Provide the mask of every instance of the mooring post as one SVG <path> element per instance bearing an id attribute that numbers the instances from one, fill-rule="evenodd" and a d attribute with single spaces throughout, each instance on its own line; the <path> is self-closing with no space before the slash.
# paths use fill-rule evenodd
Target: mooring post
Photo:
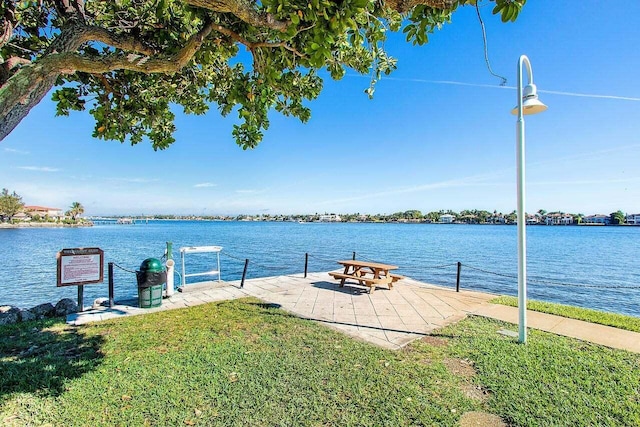
<path id="1" fill-rule="evenodd" d="M 249 260 L 250 259 L 245 259 L 245 261 L 243 273 L 240 287 L 243 289 L 246 276 Z"/>
<path id="2" fill-rule="evenodd" d="M 109 307 L 113 309 L 114 303 L 114 284 L 113 271 L 114 273 L 113 266 L 114 262 L 109 262 L 108 265 L 108 283 L 109 303 Z"/>
<path id="3" fill-rule="evenodd" d="M 79 285 L 78 288 L 78 312 L 80 312 L 84 311 L 83 296 L 84 285 Z"/>
<path id="4" fill-rule="evenodd" d="M 309 254 L 307 253 L 305 253 L 305 257 L 304 272 L 304 278 L 307 278 L 308 264 L 308 260 Z"/>
<path id="5" fill-rule="evenodd" d="M 356 253 L 357 252 L 353 251 L 352 260 L 356 260 Z"/>
<path id="6" fill-rule="evenodd" d="M 457 271 L 456 288 L 456 292 L 459 292 L 460 290 L 460 284 L 461 270 L 461 266 L 462 266 L 461 262 L 457 262 Z"/>

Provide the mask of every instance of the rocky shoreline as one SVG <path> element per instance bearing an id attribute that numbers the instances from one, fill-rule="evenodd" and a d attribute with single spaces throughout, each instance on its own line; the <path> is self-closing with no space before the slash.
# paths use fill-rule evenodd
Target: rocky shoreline
<path id="1" fill-rule="evenodd" d="M 9 223 L 0 223 L 0 228 L 14 229 L 17 228 L 61 228 L 92 227 L 94 223 L 90 222 L 73 224 L 40 222 L 24 222 L 15 224 Z"/>
<path id="2" fill-rule="evenodd" d="M 6 306 L 0 306 L 0 325 L 5 325 L 36 320 L 41 320 L 46 318 L 59 317 L 65 317 L 70 314 L 78 312 L 78 306 L 76 302 L 69 298 L 63 298 L 55 306 L 50 303 L 44 303 L 28 309 L 21 309 L 18 307 L 8 305 Z"/>

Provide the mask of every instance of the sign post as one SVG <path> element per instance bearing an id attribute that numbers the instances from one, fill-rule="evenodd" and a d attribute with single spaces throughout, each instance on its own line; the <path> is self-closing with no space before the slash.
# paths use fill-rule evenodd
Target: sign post
<path id="1" fill-rule="evenodd" d="M 103 281 L 104 265 L 104 252 L 99 248 L 71 248 L 69 249 L 63 249 L 57 253 L 57 286 L 78 286 L 78 303 L 79 311 L 83 311 L 83 287 L 87 284 L 99 283 Z"/>

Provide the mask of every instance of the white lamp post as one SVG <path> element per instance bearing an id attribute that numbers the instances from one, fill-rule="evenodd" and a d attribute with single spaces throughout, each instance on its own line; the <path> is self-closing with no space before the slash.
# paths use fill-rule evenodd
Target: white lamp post
<path id="1" fill-rule="evenodd" d="M 536 114 L 546 110 L 547 106 L 538 100 L 537 89 L 533 82 L 533 75 L 530 62 L 527 56 L 521 55 L 518 62 L 517 79 L 517 105 L 511 112 L 517 115 L 517 144 L 516 148 L 517 174 L 517 223 L 518 245 L 518 297 L 519 319 L 519 343 L 526 343 L 526 229 L 525 206 L 525 132 L 524 115 Z M 528 76 L 528 85 L 523 89 L 522 77 L 523 73 L 523 63 L 526 67 Z"/>

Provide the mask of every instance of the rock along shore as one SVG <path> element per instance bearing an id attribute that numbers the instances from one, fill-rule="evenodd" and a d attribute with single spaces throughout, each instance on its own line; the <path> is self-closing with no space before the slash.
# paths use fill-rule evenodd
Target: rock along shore
<path id="1" fill-rule="evenodd" d="M 55 306 L 50 303 L 46 303 L 38 305 L 29 309 L 21 309 L 18 307 L 8 305 L 6 306 L 0 306 L 0 325 L 6 325 L 35 320 L 40 320 L 46 318 L 68 316 L 66 315 L 78 312 L 78 306 L 76 302 L 69 298 L 63 298 Z"/>
<path id="2" fill-rule="evenodd" d="M 77 227 L 92 227 L 93 223 L 89 222 L 85 223 L 71 224 L 57 223 L 37 222 L 33 223 L 29 222 L 22 223 L 17 223 L 13 224 L 7 223 L 0 223 L 0 228 L 6 228 L 10 229 L 21 228 L 57 228 L 68 227 L 72 228 Z"/>

